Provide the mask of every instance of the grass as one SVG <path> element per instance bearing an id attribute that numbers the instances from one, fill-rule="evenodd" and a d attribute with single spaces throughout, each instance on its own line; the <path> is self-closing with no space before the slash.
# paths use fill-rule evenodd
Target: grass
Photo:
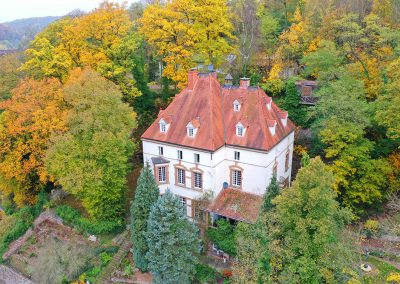
<path id="1" fill-rule="evenodd" d="M 368 262 L 373 266 L 374 270 L 368 274 L 364 274 L 363 279 L 363 283 L 369 284 L 373 284 L 386 283 L 386 279 L 389 275 L 390 273 L 395 272 L 400 272 L 400 270 L 391 265 L 379 260 L 375 258 L 370 258 Z"/>

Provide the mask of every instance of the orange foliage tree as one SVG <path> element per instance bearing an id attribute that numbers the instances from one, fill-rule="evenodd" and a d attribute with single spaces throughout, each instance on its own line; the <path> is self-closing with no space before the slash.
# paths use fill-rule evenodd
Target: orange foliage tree
<path id="1" fill-rule="evenodd" d="M 45 185 L 52 180 L 45 169 L 43 160 L 48 144 L 50 137 L 53 133 L 63 132 L 66 130 L 64 114 L 65 105 L 61 90 L 61 83 L 56 79 L 44 79 L 40 81 L 36 81 L 32 79 L 24 79 L 12 92 L 12 98 L 0 104 L 0 108 L 4 110 L 0 117 L 0 190 L 5 195 L 13 195 L 16 203 L 20 206 L 34 202 L 36 193 Z"/>

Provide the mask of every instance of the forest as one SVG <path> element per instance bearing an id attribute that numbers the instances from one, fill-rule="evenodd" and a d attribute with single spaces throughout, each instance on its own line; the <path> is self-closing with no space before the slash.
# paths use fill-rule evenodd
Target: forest
<path id="1" fill-rule="evenodd" d="M 157 115 L 187 83 L 187 72 L 194 67 L 205 71 L 212 66 L 221 82 L 230 73 L 236 85 L 242 77 L 250 78 L 251 85 L 261 87 L 289 116 L 296 126 L 294 183 L 283 191 L 272 181 L 263 200 L 263 207 L 256 224 L 241 223 L 233 228 L 221 223 L 220 231 L 208 234 L 210 238 L 232 250 L 240 265 L 234 265 L 226 283 L 400 283 L 400 270 L 396 269 L 379 278 L 363 277 L 358 264 L 363 256 L 355 251 L 360 245 L 360 235 L 389 235 L 400 237 L 400 1 L 393 0 L 172 0 L 136 2 L 129 6 L 106 1 L 89 13 L 75 11 L 51 23 L 36 35 L 25 50 L 0 56 L 0 209 L 0 255 L 6 251 L 10 243 L 25 233 L 43 208 L 52 207 L 75 226 L 90 226 L 98 234 L 122 232 L 130 215 L 141 220 L 131 223 L 133 244 L 138 243 L 132 255 L 139 270 L 153 272 L 153 283 L 192 283 L 213 283 L 198 278 L 206 269 L 196 254 L 197 240 L 196 229 L 179 215 L 179 203 L 166 193 L 161 199 L 147 167 L 143 168 L 136 187 L 126 181 L 130 173 L 142 167 L 140 137 Z M 169 246 L 158 239 L 157 230 L 162 214 L 173 215 L 181 231 L 178 241 L 188 248 L 176 258 L 183 268 L 178 272 L 165 261 L 174 249 L 170 247 L 159 256 L 156 247 Z M 304 80 L 316 82 L 315 105 L 303 105 L 296 83 Z M 43 200 L 43 194 L 61 188 L 74 198 L 73 205 L 60 205 Z M 388 259 L 400 267 L 399 251 Z M 128 211 L 133 194 L 135 199 Z"/>

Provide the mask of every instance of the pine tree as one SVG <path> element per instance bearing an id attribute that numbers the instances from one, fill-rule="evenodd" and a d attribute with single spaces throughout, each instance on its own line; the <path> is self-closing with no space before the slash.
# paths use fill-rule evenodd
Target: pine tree
<path id="1" fill-rule="evenodd" d="M 177 197 L 168 190 L 165 194 L 159 197 L 157 201 L 153 206 L 151 210 L 148 222 L 147 235 L 147 243 L 149 250 L 146 255 L 149 262 L 149 269 L 153 275 L 153 283 L 157 284 L 182 283 L 180 284 L 191 283 L 195 272 L 195 265 L 197 260 L 196 255 L 199 243 L 197 236 L 197 230 L 194 224 L 187 219 L 184 208 L 180 203 Z"/>
<path id="2" fill-rule="evenodd" d="M 286 83 L 285 92 L 285 96 L 283 102 L 283 109 L 287 110 L 289 114 L 289 117 L 296 125 L 301 126 L 306 126 L 307 120 L 307 113 L 305 109 L 300 105 L 300 96 L 297 90 L 294 80 L 290 80 Z"/>
<path id="3" fill-rule="evenodd" d="M 268 186 L 266 191 L 263 197 L 263 202 L 261 210 L 261 214 L 264 214 L 271 210 L 273 207 L 272 200 L 279 194 L 280 188 L 275 175 L 271 179 L 270 185 Z"/>
<path id="4" fill-rule="evenodd" d="M 134 199 L 131 205 L 131 238 L 133 245 L 133 256 L 136 267 L 142 271 L 147 271 L 148 263 L 145 256 L 148 250 L 145 234 L 147 230 L 147 223 L 151 208 L 152 205 L 157 201 L 159 194 L 159 190 L 148 163 L 147 162 L 142 170 L 138 180 Z"/>

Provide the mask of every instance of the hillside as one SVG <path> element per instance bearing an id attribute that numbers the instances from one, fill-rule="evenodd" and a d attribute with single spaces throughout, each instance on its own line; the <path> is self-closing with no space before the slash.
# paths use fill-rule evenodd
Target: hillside
<path id="1" fill-rule="evenodd" d="M 50 16 L 46 17 L 38 17 L 22 19 L 15 20 L 10 22 L 0 23 L 0 50 L 22 49 L 33 39 L 35 35 L 52 22 L 60 18 L 61 17 L 55 16 Z"/>

